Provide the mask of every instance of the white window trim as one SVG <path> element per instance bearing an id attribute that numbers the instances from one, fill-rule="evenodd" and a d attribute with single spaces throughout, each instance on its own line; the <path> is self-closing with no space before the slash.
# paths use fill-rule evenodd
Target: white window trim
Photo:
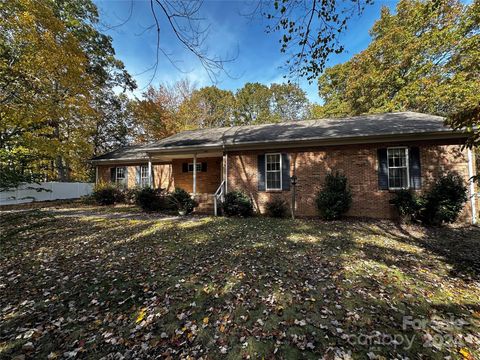
<path id="1" fill-rule="evenodd" d="M 197 169 L 196 172 L 202 172 L 202 167 L 203 167 L 201 162 L 196 162 Z M 187 172 L 192 173 L 193 173 L 193 163 L 188 163 L 187 168 Z M 192 170 L 190 170 L 190 165 L 192 168 Z"/>
<path id="2" fill-rule="evenodd" d="M 410 166 L 409 161 L 409 148 L 406 146 L 397 146 L 395 147 L 388 147 L 387 150 L 387 170 L 388 184 L 388 188 L 389 190 L 393 190 L 410 189 L 410 175 L 409 171 Z M 389 157 L 389 150 L 393 150 L 395 149 L 405 149 L 406 159 L 407 179 L 407 187 L 390 187 L 390 174 Z M 403 169 L 405 167 L 392 167 L 393 168 L 401 168 Z"/>
<path id="3" fill-rule="evenodd" d="M 119 166 L 115 167 L 115 184 L 127 185 L 127 171 L 128 171 L 127 167 L 122 166 Z M 118 171 L 119 169 L 123 169 L 123 177 L 120 183 L 118 176 Z"/>
<path id="4" fill-rule="evenodd" d="M 149 182 L 148 164 L 144 165 L 140 165 L 140 186 L 144 187 L 148 186 Z M 142 176 L 142 171 L 145 167 L 145 176 Z"/>
<path id="5" fill-rule="evenodd" d="M 282 157 L 281 153 L 268 153 L 266 154 L 265 155 L 265 188 L 267 191 L 270 190 L 282 190 L 283 188 L 282 177 L 283 174 L 282 169 L 283 171 Z M 270 188 L 268 187 L 267 166 L 267 156 L 278 155 L 280 159 L 280 171 L 279 169 L 280 175 L 280 187 L 278 188 Z M 274 171 L 269 171 L 272 172 Z"/>

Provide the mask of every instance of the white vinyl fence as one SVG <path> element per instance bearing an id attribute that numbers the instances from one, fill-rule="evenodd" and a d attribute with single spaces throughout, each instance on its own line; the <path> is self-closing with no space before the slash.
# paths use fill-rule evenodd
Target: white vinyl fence
<path id="1" fill-rule="evenodd" d="M 92 183 L 70 182 L 43 182 L 39 184 L 23 184 L 16 189 L 10 191 L 0 192 L 0 205 L 6 205 L 26 203 L 34 201 L 47 201 L 65 199 L 76 199 L 92 193 L 94 184 Z"/>

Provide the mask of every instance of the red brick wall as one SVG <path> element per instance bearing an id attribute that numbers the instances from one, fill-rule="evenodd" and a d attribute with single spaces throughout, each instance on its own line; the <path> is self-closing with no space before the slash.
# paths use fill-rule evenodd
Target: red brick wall
<path id="1" fill-rule="evenodd" d="M 379 190 L 378 186 L 377 163 L 377 149 L 392 146 L 416 146 L 420 148 L 422 178 L 422 191 L 428 188 L 431 183 L 441 174 L 449 170 L 454 170 L 460 173 L 467 183 L 468 177 L 468 169 L 467 150 L 461 150 L 459 143 L 441 144 L 432 141 L 428 142 L 352 145 L 260 151 L 234 152 L 228 154 L 228 191 L 235 190 L 241 190 L 249 194 L 253 200 L 256 211 L 264 212 L 266 203 L 274 196 L 283 196 L 290 204 L 291 200 L 291 191 L 257 191 L 257 155 L 269 152 L 279 152 L 288 153 L 290 158 L 290 174 L 296 166 L 297 181 L 296 214 L 303 216 L 317 216 L 315 201 L 316 194 L 320 189 L 326 174 L 330 171 L 340 171 L 346 175 L 352 190 L 353 198 L 352 207 L 346 215 L 379 218 L 395 218 L 395 212 L 389 201 L 394 194 L 388 190 Z M 470 203 L 468 203 L 462 216 L 463 221 L 470 221 Z"/>
<path id="2" fill-rule="evenodd" d="M 221 169 L 222 157 L 216 157 L 202 158 L 198 157 L 196 162 L 207 162 L 207 172 L 197 172 L 197 182 L 196 180 L 197 187 L 196 189 L 197 193 L 203 193 L 214 194 L 221 182 Z M 183 172 L 182 167 L 182 163 L 193 163 L 193 159 L 178 159 L 172 161 L 173 178 L 175 182 L 175 186 L 182 188 L 188 192 L 193 192 L 193 172 Z"/>
<path id="3" fill-rule="evenodd" d="M 169 191 L 173 190 L 174 186 L 174 183 L 172 175 L 172 168 L 171 164 L 158 164 L 152 163 L 153 175 L 153 183 L 155 188 L 161 187 L 166 189 Z M 98 165 L 98 182 L 110 182 L 110 169 L 115 166 L 126 166 L 127 168 L 128 175 L 127 179 L 128 183 L 128 187 L 131 188 L 136 186 L 136 166 L 139 166 L 139 164 L 123 164 L 119 165 Z"/>

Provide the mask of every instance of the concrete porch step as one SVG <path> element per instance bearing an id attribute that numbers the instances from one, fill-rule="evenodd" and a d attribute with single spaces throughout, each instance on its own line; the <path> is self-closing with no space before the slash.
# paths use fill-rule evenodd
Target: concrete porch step
<path id="1" fill-rule="evenodd" d="M 214 195 L 212 194 L 196 194 L 195 199 L 199 204 L 195 210 L 194 212 L 200 214 L 213 214 L 214 212 Z"/>

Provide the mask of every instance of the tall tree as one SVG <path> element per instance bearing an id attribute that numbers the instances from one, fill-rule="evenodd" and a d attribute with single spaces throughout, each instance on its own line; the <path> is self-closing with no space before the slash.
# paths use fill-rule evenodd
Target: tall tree
<path id="1" fill-rule="evenodd" d="M 268 86 L 258 83 L 247 83 L 235 93 L 236 103 L 235 125 L 241 125 L 258 124 L 272 122 L 274 119 L 271 110 L 271 92 Z"/>
<path id="2" fill-rule="evenodd" d="M 281 121 L 303 120 L 309 116 L 309 103 L 305 91 L 303 90 L 297 85 L 290 83 L 284 83 L 280 84 L 270 84 L 270 90 L 272 94 L 272 98 L 271 102 L 273 115 Z"/>
<path id="3" fill-rule="evenodd" d="M 87 59 L 75 37 L 66 28 L 63 22 L 57 18 L 48 3 L 24 0 L 0 3 L 0 136 L 0 162 L 2 169 L 2 182 L 11 185 L 19 181 L 27 180 L 31 176 L 45 171 L 59 151 L 74 151 L 89 146 L 79 137 L 68 149 L 64 147 L 57 132 L 58 121 L 65 121 L 67 136 L 79 135 L 79 128 L 67 120 L 90 113 L 89 102 L 91 97 L 88 91 L 93 81 L 86 70 Z"/>
<path id="4" fill-rule="evenodd" d="M 183 130 L 192 129 L 197 127 L 190 116 L 182 115 L 184 111 L 184 104 L 190 100 L 195 90 L 196 85 L 191 83 L 188 79 L 183 79 L 171 84 L 163 84 L 156 88 L 151 86 L 142 94 L 142 98 L 132 102 L 131 106 L 133 113 L 135 125 L 135 130 L 134 141 L 142 143 L 156 140 L 173 134 Z"/>
<path id="5" fill-rule="evenodd" d="M 94 144 L 99 144 L 93 139 L 101 136 L 95 132 L 103 127 L 99 123 L 104 122 L 106 106 L 116 104 L 117 96 L 112 89 L 119 86 L 132 89 L 135 85 L 120 61 L 116 60 L 110 38 L 100 33 L 96 28 L 98 17 L 95 5 L 89 0 L 76 1 L 70 0 L 47 1 L 14 0 L 0 4 L 1 17 L 0 22 L 0 75 L 1 113 L 2 118 L 0 132 L 2 174 L 42 172 L 45 177 L 63 180 L 88 178 L 89 172 L 85 163 L 95 152 Z"/>
<path id="6" fill-rule="evenodd" d="M 215 86 L 210 86 L 208 87 L 204 87 L 193 92 L 191 98 L 186 100 L 181 106 L 180 115 L 182 117 L 187 118 L 186 122 L 198 128 L 204 128 L 230 126 L 234 123 L 234 117 L 235 97 L 231 91 L 219 89 Z"/>
<path id="7" fill-rule="evenodd" d="M 455 0 L 446 0 L 434 3 L 430 1 L 401 0 L 397 5 L 396 13 L 392 14 L 387 7 L 382 9 L 381 17 L 375 24 L 371 30 L 372 41 L 368 48 L 345 63 L 330 68 L 319 78 L 319 94 L 326 101 L 321 110 L 324 115 L 335 116 L 392 111 L 410 110 L 442 115 L 447 115 L 476 107 L 480 102 L 480 45 L 479 0 L 467 5 Z"/>

